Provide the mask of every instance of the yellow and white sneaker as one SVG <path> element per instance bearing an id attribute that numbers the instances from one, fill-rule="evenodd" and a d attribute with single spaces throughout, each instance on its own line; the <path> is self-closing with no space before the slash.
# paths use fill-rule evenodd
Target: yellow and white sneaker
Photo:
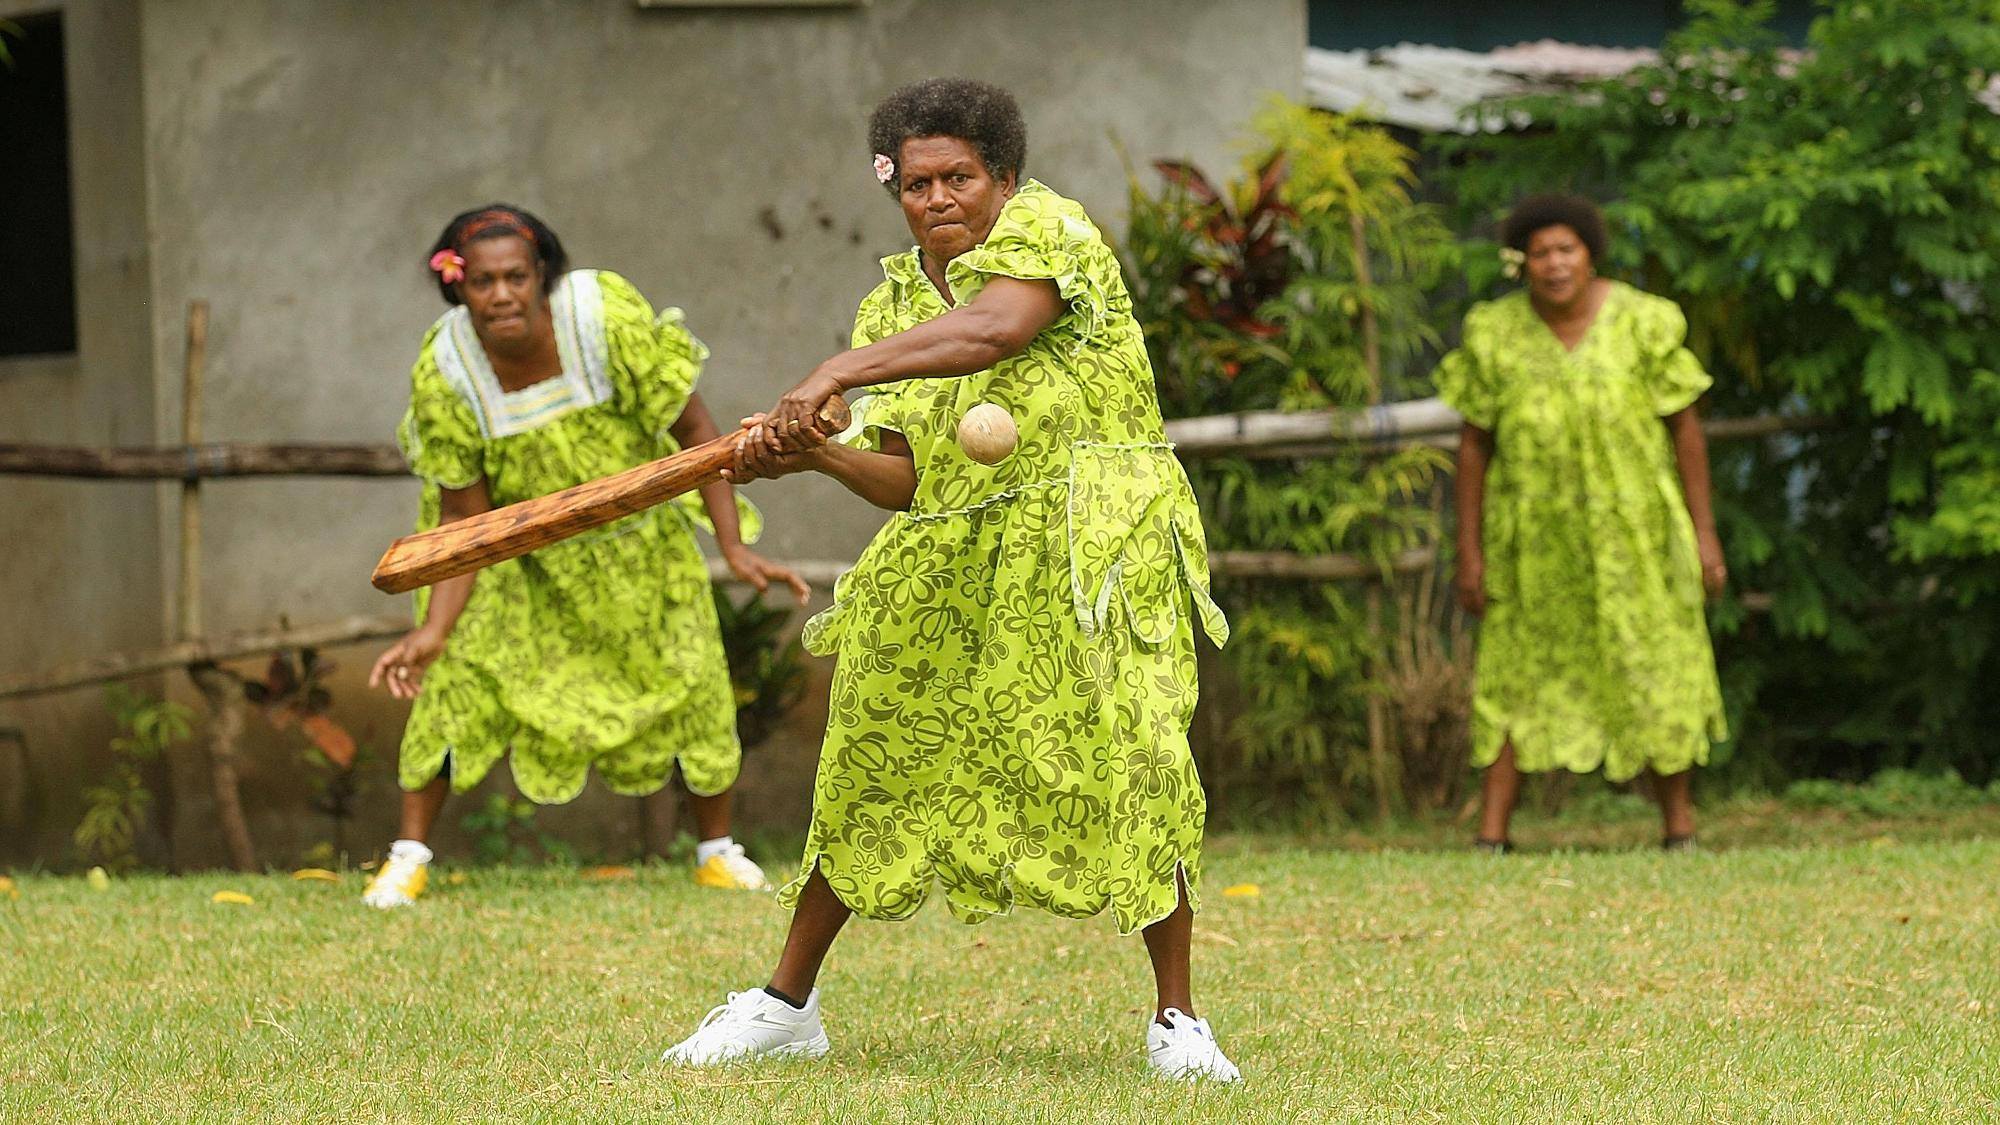
<path id="1" fill-rule="evenodd" d="M 698 858 L 694 873 L 694 881 L 700 886 L 713 888 L 754 891 L 771 891 L 773 887 L 760 867 L 746 856 L 742 845 L 731 842 L 702 859 Z"/>
<path id="2" fill-rule="evenodd" d="M 428 865 L 434 855 L 424 844 L 411 840 L 398 840 L 391 847 L 388 859 L 367 886 L 361 899 L 366 905 L 380 909 L 390 909 L 409 906 L 424 893 L 428 880 Z"/>

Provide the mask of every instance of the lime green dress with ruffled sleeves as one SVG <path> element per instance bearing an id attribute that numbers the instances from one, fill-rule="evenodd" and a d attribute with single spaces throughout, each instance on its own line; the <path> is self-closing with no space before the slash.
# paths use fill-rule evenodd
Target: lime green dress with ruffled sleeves
<path id="1" fill-rule="evenodd" d="M 691 791 L 712 795 L 732 786 L 740 765 L 734 702 L 707 570 L 692 529 L 708 520 L 692 495 L 481 571 L 443 654 L 428 670 L 400 746 L 400 782 L 407 790 L 423 787 L 448 765 L 454 790 L 471 789 L 509 749 L 514 780 L 524 795 L 543 804 L 576 797 L 593 766 L 613 791 L 640 796 L 661 788 L 678 762 Z M 607 271 L 577 270 L 563 277 L 550 296 L 563 372 L 514 393 L 501 389 L 462 306 L 441 315 L 424 339 L 399 440 L 413 473 L 424 481 L 418 529 L 437 526 L 441 488 L 461 488 L 484 478 L 498 507 L 627 469 L 679 449 L 669 430 L 690 398 L 707 351 L 682 325 L 679 309 L 655 313 L 629 282 Z M 756 534 L 756 513 L 742 505 L 744 539 Z M 422 621 L 428 591 L 419 591 L 417 613 Z"/>
<path id="2" fill-rule="evenodd" d="M 809 649 L 837 658 L 805 861 L 780 898 L 792 905 L 816 864 L 842 902 L 868 918 L 901 919 L 915 913 L 938 881 L 955 916 L 974 922 L 1022 903 L 1072 917 L 1112 910 L 1121 933 L 1155 922 L 1176 908 L 1178 872 L 1197 895 L 1205 800 L 1186 737 L 1197 695 L 1194 626 L 1221 644 L 1228 627 L 1210 596 L 1203 528 L 1190 485 L 1166 441 L 1147 352 L 1115 257 L 1079 205 L 1030 180 L 1005 204 L 987 241 L 953 261 L 946 272 L 954 303 L 970 302 L 993 276 L 1055 281 L 1067 309 L 1021 353 L 973 376 L 901 381 L 860 400 L 848 441 L 871 448 L 890 430 L 909 441 L 918 474 L 913 507 L 892 517 L 836 588 L 835 605 L 807 625 Z M 884 259 L 886 278 L 859 308 L 852 343 L 861 346 L 941 316 L 950 307 L 922 271 L 916 250 Z M 991 468 L 971 461 L 954 441 L 959 418 L 981 401 L 1005 407 L 1021 433 L 1016 451 Z"/>
<path id="3" fill-rule="evenodd" d="M 1435 378 L 1442 399 L 1496 439 L 1486 482 L 1482 531 L 1488 603 L 1479 634 L 1475 677 L 1473 765 L 1490 765 L 1510 738 L 1522 771 L 1596 771 L 1621 781 L 1647 769 L 1670 775 L 1707 762 L 1712 741 L 1727 737 L 1722 701 L 1706 619 L 1696 540 L 1663 418 L 1693 405 L 1712 381 L 1684 344 L 1686 321 L 1675 303 L 1615 282 L 1592 326 L 1573 352 L 1565 348 L 1520 292 L 1475 307 L 1465 319 L 1463 345 L 1442 361 Z"/>

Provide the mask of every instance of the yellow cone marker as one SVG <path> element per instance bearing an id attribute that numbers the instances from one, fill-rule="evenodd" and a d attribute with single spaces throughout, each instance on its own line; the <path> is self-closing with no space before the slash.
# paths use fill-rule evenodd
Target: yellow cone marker
<path id="1" fill-rule="evenodd" d="M 253 904 L 254 900 L 250 895 L 235 891 L 224 890 L 215 892 L 211 898 L 211 903 L 224 904 L 247 905 Z"/>
<path id="2" fill-rule="evenodd" d="M 1225 897 L 1253 897 L 1261 894 L 1261 888 L 1255 883 L 1244 883 L 1226 887 L 1222 892 Z"/>
<path id="3" fill-rule="evenodd" d="M 339 882 L 339 877 L 335 872 L 320 868 L 303 868 L 293 872 L 292 877 L 295 881 L 315 881 L 335 883 Z"/>
<path id="4" fill-rule="evenodd" d="M 86 882 L 92 889 L 100 891 L 108 890 L 110 885 L 110 877 L 103 867 L 92 867 L 86 875 Z"/>

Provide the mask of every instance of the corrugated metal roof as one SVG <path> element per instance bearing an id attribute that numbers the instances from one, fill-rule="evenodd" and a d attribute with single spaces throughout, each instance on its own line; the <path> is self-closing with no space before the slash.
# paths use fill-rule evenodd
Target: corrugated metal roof
<path id="1" fill-rule="evenodd" d="M 1490 51 L 1485 56 L 1499 69 L 1520 75 L 1574 81 L 1616 76 L 1639 66 L 1656 62 L 1659 57 L 1657 50 L 1649 48 L 1626 48 L 1579 45 L 1546 39 Z"/>
<path id="2" fill-rule="evenodd" d="M 1482 52 L 1408 43 L 1382 49 L 1343 51 L 1308 48 L 1305 70 L 1307 100 L 1321 108 L 1343 112 L 1363 111 L 1386 123 L 1426 132 L 1473 132 L 1476 128 L 1465 120 L 1462 111 L 1485 100 L 1527 93 L 1558 91 L 1581 82 L 1618 75 L 1658 60 L 1658 52 L 1652 49 L 1599 47 L 1545 40 Z M 2000 116 L 2000 73 L 1995 73 L 1976 100 Z M 1515 128 L 1529 124 L 1524 118 L 1506 122 Z M 1487 128 L 1499 129 L 1498 122 L 1488 121 Z"/>
<path id="3" fill-rule="evenodd" d="M 1484 52 L 1409 43 L 1375 50 L 1339 51 L 1309 48 L 1305 68 L 1307 99 L 1319 107 L 1345 112 L 1363 110 L 1387 123 L 1427 132 L 1472 132 L 1461 111 L 1484 100 L 1525 93 L 1556 90 L 1579 81 L 1616 75 L 1658 59 L 1656 50 L 1585 46 L 1545 40 Z"/>

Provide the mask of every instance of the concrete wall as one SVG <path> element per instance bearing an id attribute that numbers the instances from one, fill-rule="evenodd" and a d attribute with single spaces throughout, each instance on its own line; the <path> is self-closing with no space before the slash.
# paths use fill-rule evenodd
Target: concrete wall
<path id="1" fill-rule="evenodd" d="M 923 76 L 959 73 L 1007 84 L 1021 100 L 1030 126 L 1029 173 L 1084 201 L 1110 231 L 1121 230 L 1125 180 L 1114 138 L 1141 160 L 1163 154 L 1226 162 L 1242 123 L 1270 91 L 1297 95 L 1306 33 L 1302 0 L 891 0 L 820 10 L 642 10 L 631 0 L 446 0 L 418 5 L 157 0 L 142 8 L 145 139 L 154 252 L 150 326 L 162 409 L 173 413 L 184 302 L 203 297 L 213 304 L 207 431 L 213 440 L 386 440 L 403 408 L 419 333 L 442 308 L 423 270 L 423 252 L 452 212 L 497 198 L 527 206 L 552 223 L 579 264 L 620 270 L 658 305 L 679 304 L 715 354 L 702 390 L 721 419 L 763 407 L 843 343 L 855 304 L 880 276 L 875 260 L 910 243 L 896 208 L 871 178 L 865 114 L 893 86 Z M 409 527 L 416 491 L 406 483 L 224 483 L 209 490 L 205 614 L 215 630 L 385 610 L 365 576 L 384 543 Z M 772 519 L 766 550 L 779 557 L 852 558 L 881 519 L 827 481 L 793 480 L 752 490 Z M 747 823 L 802 826 L 818 717 L 810 706 L 760 754 L 741 791 Z M 275 859 L 324 832 L 297 814 L 304 783 L 282 736 L 258 734 L 265 744 L 245 785 L 260 838 Z M 403 710 L 364 698 L 356 679 L 374 650 L 351 649 L 336 688 L 340 713 L 378 755 L 364 834 L 379 839 L 394 825 L 388 772 Z M 635 820 L 627 804 L 588 798 L 551 822 L 621 840 Z M 214 859 L 207 833 L 182 832 L 184 856 Z M 198 799 L 189 796 L 184 824 L 204 822 Z M 189 793 L 200 790 L 193 760 L 182 763 Z"/>
<path id="2" fill-rule="evenodd" d="M 61 9 L 65 31 L 79 312 L 78 351 L 72 355 L 0 360 L 0 441 L 147 444 L 155 433 L 154 361 L 150 320 L 137 0 L 82 0 L 61 4 L 0 2 L 0 17 Z M 0 479 L 0 673 L 26 672 L 101 653 L 158 642 L 163 624 L 155 485 Z M 112 730 L 100 688 L 1 704 L 0 737 L 0 861 L 59 857 L 78 816 L 78 790 L 104 770 Z"/>

